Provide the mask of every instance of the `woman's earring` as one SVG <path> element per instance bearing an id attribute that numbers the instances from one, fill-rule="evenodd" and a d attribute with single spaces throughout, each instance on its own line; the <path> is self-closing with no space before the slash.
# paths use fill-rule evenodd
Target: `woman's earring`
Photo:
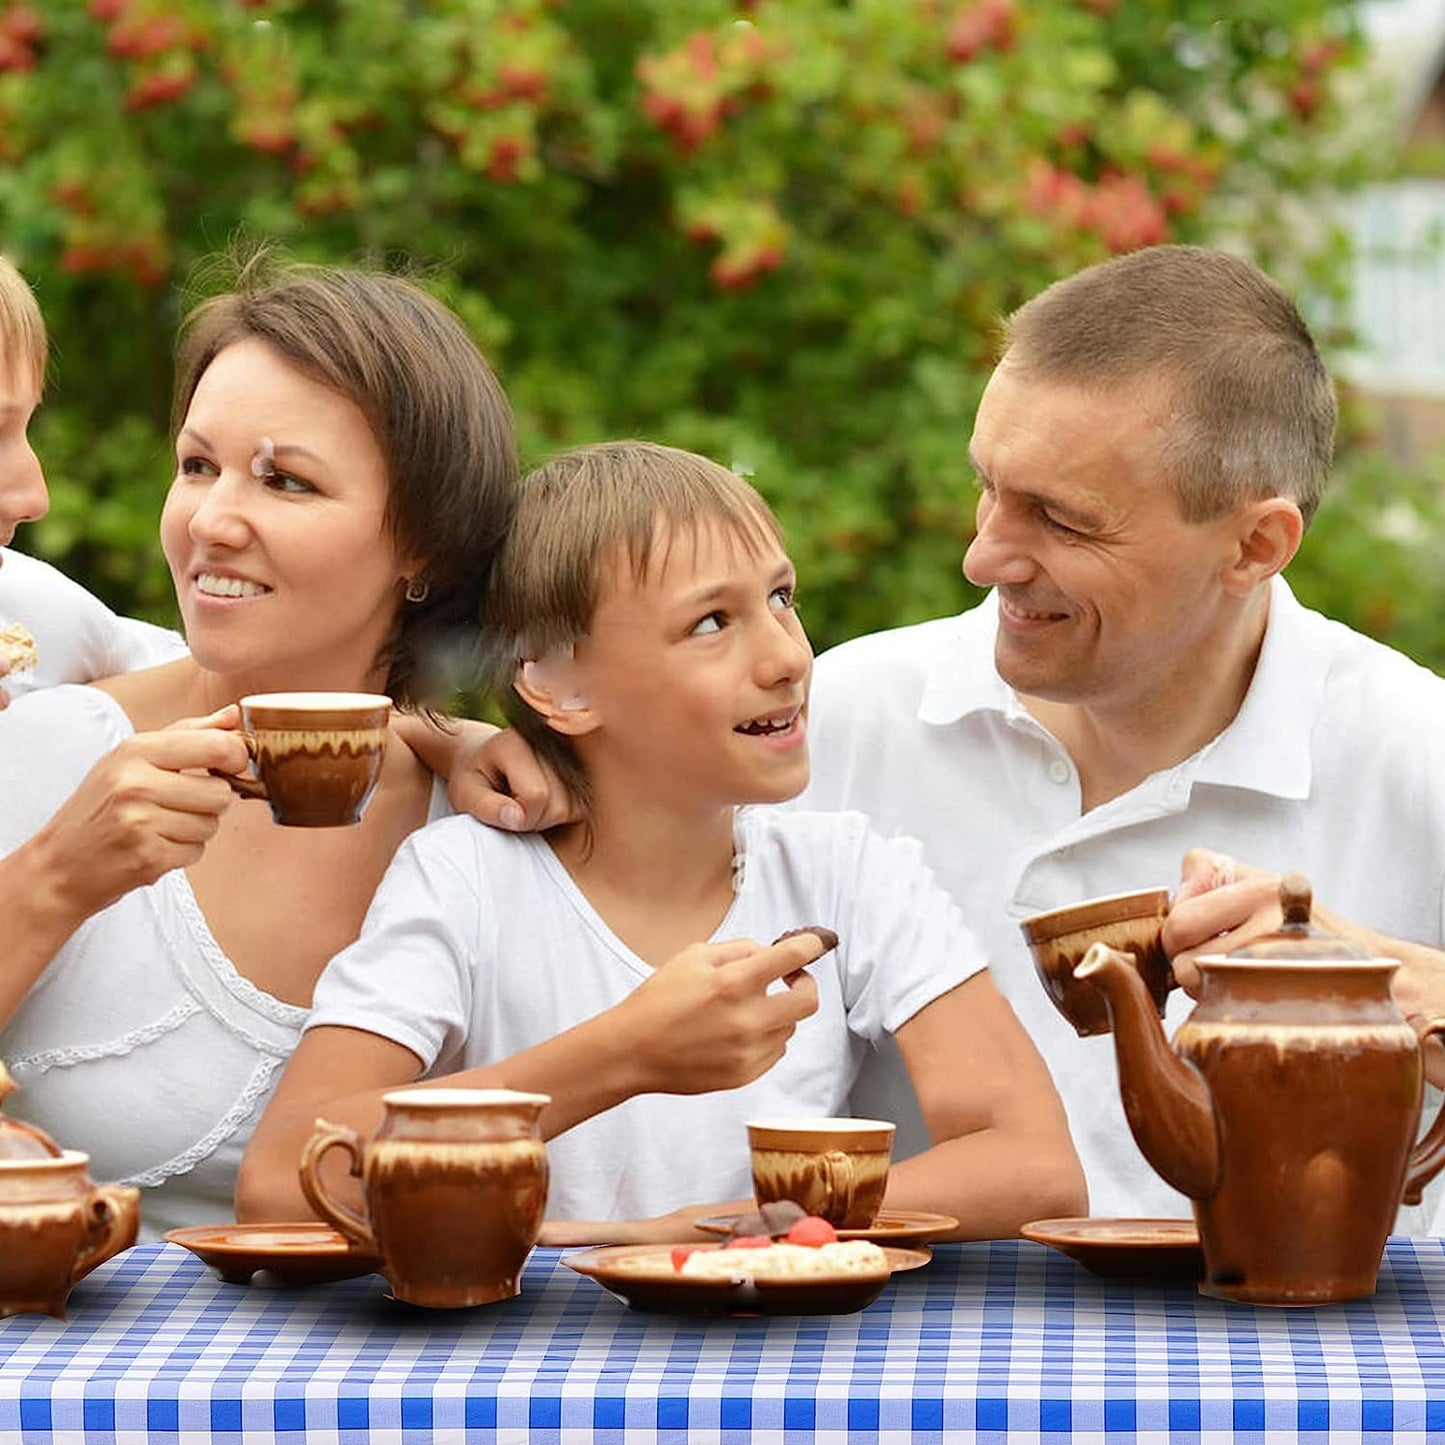
<path id="1" fill-rule="evenodd" d="M 425 578 L 415 577 L 408 580 L 404 595 L 407 602 L 414 604 L 419 604 L 426 601 L 429 595 L 429 583 Z"/>

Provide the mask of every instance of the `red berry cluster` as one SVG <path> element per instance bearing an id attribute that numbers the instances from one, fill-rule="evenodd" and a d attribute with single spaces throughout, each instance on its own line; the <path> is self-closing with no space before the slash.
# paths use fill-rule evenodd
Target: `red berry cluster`
<path id="1" fill-rule="evenodd" d="M 0 15 L 0 73 L 11 71 L 25 72 L 34 68 L 44 33 L 43 19 L 30 4 L 10 4 Z"/>
<path id="2" fill-rule="evenodd" d="M 969 62 L 986 50 L 1006 51 L 1012 48 L 1015 40 L 1014 0 L 977 0 L 956 13 L 948 30 L 946 49 L 949 59 L 960 64 Z"/>

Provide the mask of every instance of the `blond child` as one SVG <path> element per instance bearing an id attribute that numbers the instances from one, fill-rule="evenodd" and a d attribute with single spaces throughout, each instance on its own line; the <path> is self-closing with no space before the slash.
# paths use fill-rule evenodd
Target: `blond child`
<path id="1" fill-rule="evenodd" d="M 793 604 L 794 574 L 775 521 L 756 492 L 732 473 L 695 455 L 642 442 L 584 447 L 530 476 L 487 603 L 517 726 L 584 803 L 584 817 L 539 836 L 510 836 L 458 817 L 421 831 L 402 848 L 378 891 L 359 940 L 332 961 L 317 988 L 313 1016 L 244 1161 L 237 1203 L 242 1217 L 293 1217 L 302 1209 L 295 1158 L 318 1113 L 370 1128 L 383 1090 L 420 1080 L 544 1089 L 555 1101 L 543 1118 L 553 1170 L 547 1239 L 556 1244 L 596 1233 L 564 1221 L 612 1221 L 652 1217 L 655 1238 L 677 1237 L 696 1212 L 742 1201 L 751 1189 L 744 1122 L 750 1115 L 845 1113 L 848 1090 L 869 1042 L 893 1034 L 913 1075 L 935 1145 L 893 1171 L 888 1205 L 955 1214 L 963 1237 L 1007 1235 L 1028 1219 L 1083 1209 L 1082 1180 L 1058 1100 L 1039 1056 L 994 988 L 974 939 L 909 840 L 884 841 L 859 814 L 814 814 L 766 806 L 793 797 L 807 782 L 806 703 L 813 656 Z M 758 944 L 810 922 L 836 930 L 842 943 L 826 955 L 813 935 Z"/>
<path id="2" fill-rule="evenodd" d="M 0 708 L 14 695 L 57 682 L 82 682 L 170 660 L 185 650 L 178 635 L 139 620 L 120 618 L 91 594 L 46 563 L 8 549 L 18 526 L 46 515 L 49 500 L 41 465 L 28 439 L 28 427 L 42 396 L 48 349 L 45 325 L 30 287 L 11 262 L 0 256 L 0 628 L 19 626 L 33 638 L 33 664 L 11 671 L 11 659 L 0 652 Z"/>

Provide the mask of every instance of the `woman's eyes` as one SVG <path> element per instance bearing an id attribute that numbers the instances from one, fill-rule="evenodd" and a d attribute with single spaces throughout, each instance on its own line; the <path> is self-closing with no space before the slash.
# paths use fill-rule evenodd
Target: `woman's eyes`
<path id="1" fill-rule="evenodd" d="M 313 484 L 295 475 L 277 470 L 271 470 L 258 479 L 269 489 L 280 492 L 300 494 L 316 491 Z M 220 468 L 211 460 L 200 456 L 186 456 L 180 461 L 179 470 L 181 475 L 194 477 L 219 475 Z"/>

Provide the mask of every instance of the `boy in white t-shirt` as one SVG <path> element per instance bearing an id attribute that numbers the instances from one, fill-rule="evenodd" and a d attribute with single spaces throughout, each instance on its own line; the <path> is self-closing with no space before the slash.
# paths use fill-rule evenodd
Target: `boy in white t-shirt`
<path id="1" fill-rule="evenodd" d="M 10 659 L 0 652 L 0 708 L 13 696 L 34 687 L 67 682 L 84 682 L 169 660 L 185 651 L 180 636 L 148 623 L 119 617 L 104 604 L 49 565 L 8 549 L 18 525 L 45 515 L 50 503 L 41 466 L 28 438 L 28 426 L 42 395 L 48 348 L 43 318 L 28 285 L 12 263 L 0 256 L 0 629 L 20 623 L 34 641 L 33 664 L 12 671 Z"/>
<path id="2" fill-rule="evenodd" d="M 817 814 L 757 806 L 792 798 L 808 780 L 805 715 L 812 654 L 793 605 L 794 574 L 775 521 L 757 492 L 732 473 L 696 455 L 642 442 L 585 447 L 533 473 L 494 575 L 488 622 L 500 645 L 496 674 L 519 728 L 583 802 L 585 817 L 539 836 L 512 836 L 457 817 L 419 831 L 403 846 L 379 889 L 358 941 L 335 958 L 317 988 L 311 1021 L 248 1151 L 237 1195 L 241 1218 L 298 1216 L 297 1155 L 319 1113 L 370 1130 L 384 1090 L 419 1080 L 543 1090 L 554 1098 L 543 1119 L 551 1164 L 548 1243 L 595 1237 L 599 1228 L 556 1221 L 632 1219 L 626 1237 L 686 1238 L 696 1213 L 742 1205 L 751 1188 L 745 1119 L 764 1114 L 838 1115 L 868 1043 L 892 1033 L 911 1071 L 935 1145 L 892 1171 L 887 1205 L 956 1215 L 961 1238 L 1009 1235 L 1029 1219 L 1082 1211 L 1085 1191 L 1059 1102 L 1039 1056 L 991 981 L 975 940 L 909 840 L 883 840 L 856 814 Z M 837 931 L 841 943 L 826 954 L 815 934 L 765 942 L 809 923 Z"/>

